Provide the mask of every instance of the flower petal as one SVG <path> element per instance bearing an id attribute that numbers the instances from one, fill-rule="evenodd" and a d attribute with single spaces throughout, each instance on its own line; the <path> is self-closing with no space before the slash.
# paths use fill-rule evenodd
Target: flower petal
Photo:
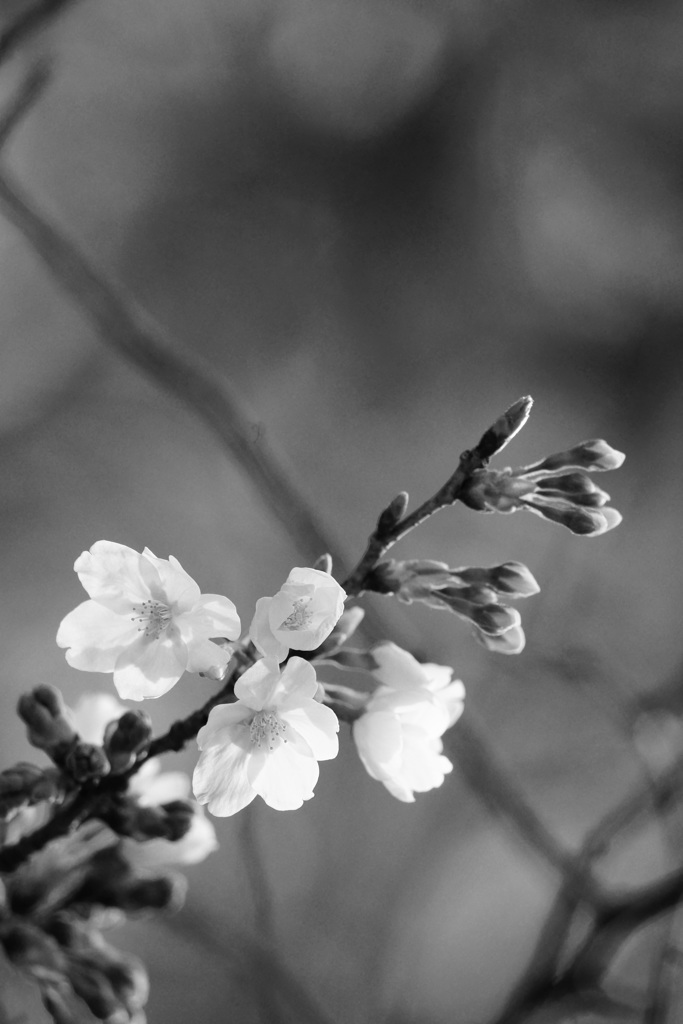
<path id="1" fill-rule="evenodd" d="M 273 597 L 264 597 L 257 600 L 254 615 L 249 630 L 249 638 L 263 657 L 274 658 L 279 662 L 283 661 L 287 655 L 289 647 L 275 637 L 270 626 L 269 617 L 269 610 Z"/>
<path id="2" fill-rule="evenodd" d="M 232 655 L 232 649 L 227 649 L 209 640 L 192 640 L 187 643 L 188 659 L 185 671 L 194 672 L 207 672 L 214 668 L 222 669 L 228 664 Z"/>
<path id="3" fill-rule="evenodd" d="M 236 697 L 254 710 L 258 711 L 272 703 L 274 694 L 279 686 L 280 678 L 280 670 L 278 662 L 272 658 L 264 657 L 245 671 L 235 685 L 234 690 Z"/>
<path id="4" fill-rule="evenodd" d="M 373 647 L 371 653 L 378 666 L 372 673 L 381 683 L 394 689 L 415 689 L 425 686 L 426 680 L 423 668 L 417 660 L 409 653 L 390 641 L 386 641 Z"/>
<path id="5" fill-rule="evenodd" d="M 205 638 L 218 637 L 225 637 L 232 640 L 238 640 L 241 630 L 241 624 L 234 603 L 226 597 L 219 595 L 208 594 L 200 596 L 190 609 L 177 616 L 175 620 L 182 630 L 186 625 L 192 636 Z"/>
<path id="6" fill-rule="evenodd" d="M 339 722 L 336 715 L 332 709 L 321 704 L 312 699 L 304 699 L 299 707 L 293 707 L 289 709 L 279 709 L 279 717 L 298 733 L 306 742 L 317 760 L 330 759 L 337 756 L 339 748 L 338 736 Z"/>
<path id="7" fill-rule="evenodd" d="M 318 684 L 314 667 L 308 662 L 301 658 L 295 656 L 290 658 L 282 672 L 278 686 L 273 698 L 275 705 L 283 708 L 293 705 L 298 705 L 307 698 L 314 698 L 317 692 Z"/>
<path id="8" fill-rule="evenodd" d="M 124 613 L 129 609 L 131 604 L 137 604 L 149 598 L 149 590 L 141 574 L 142 555 L 130 548 L 119 543 L 102 540 L 95 543 L 90 550 L 82 553 L 76 561 L 74 567 L 82 584 L 89 596 L 115 611 Z"/>
<path id="9" fill-rule="evenodd" d="M 129 616 L 119 614 L 94 600 L 88 600 L 77 606 L 62 620 L 57 633 L 56 641 L 59 646 L 71 648 L 66 655 L 67 660 L 73 667 L 88 671 L 112 672 L 119 654 L 139 637 L 139 632 L 136 625 Z"/>
<path id="10" fill-rule="evenodd" d="M 176 684 L 186 668 L 188 656 L 186 647 L 165 635 L 156 640 L 143 637 L 127 648 L 119 655 L 114 670 L 113 681 L 122 699 L 141 700 L 145 698 L 156 698 L 167 692 Z"/>
<path id="11" fill-rule="evenodd" d="M 398 719 L 389 712 L 368 712 L 355 721 L 352 728 L 353 736 L 361 760 L 368 773 L 375 779 L 383 780 L 388 772 L 399 765 L 403 744 L 401 727 Z"/>
<path id="12" fill-rule="evenodd" d="M 314 757 L 299 752 L 299 744 L 288 737 L 288 742 L 283 744 L 263 759 L 263 765 L 257 773 L 251 771 L 252 761 L 248 768 L 252 787 L 264 800 L 271 807 L 278 810 L 292 810 L 301 807 L 304 801 L 312 798 L 314 788 L 319 776 L 318 763 Z"/>
<path id="13" fill-rule="evenodd" d="M 213 744 L 203 749 L 193 775 L 193 788 L 196 799 L 202 804 L 207 804 L 211 813 L 217 816 L 230 816 L 249 804 L 256 797 L 256 791 L 250 784 L 247 777 L 248 751 L 237 745 L 232 743 L 225 746 Z"/>
<path id="14" fill-rule="evenodd" d="M 172 557 L 167 560 L 156 556 L 146 547 L 142 555 L 144 572 L 146 567 L 144 563 L 154 568 L 158 583 L 154 584 L 152 575 L 147 577 L 153 598 L 173 608 L 174 613 L 181 613 L 189 610 L 197 603 L 201 594 L 200 588 L 193 578 L 185 571 L 176 558 Z"/>

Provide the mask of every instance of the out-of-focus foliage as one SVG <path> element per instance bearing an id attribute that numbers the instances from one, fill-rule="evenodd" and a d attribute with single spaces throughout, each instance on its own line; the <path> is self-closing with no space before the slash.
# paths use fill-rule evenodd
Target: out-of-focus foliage
<path id="1" fill-rule="evenodd" d="M 527 649 L 518 659 L 501 659 L 473 645 L 466 625 L 420 608 L 380 604 L 397 635 L 419 657 L 454 666 L 507 762 L 559 838 L 573 845 L 605 809 L 680 748 L 680 462 L 683 100 L 680 59 L 683 9 L 675 2 L 414 3 L 383 0 L 194 0 L 81 0 L 27 50 L 55 56 L 53 85 L 13 140 L 8 159 L 27 190 L 185 344 L 208 356 L 235 384 L 254 410 L 254 437 L 266 436 L 338 534 L 352 564 L 377 512 L 401 488 L 427 496 L 495 415 L 521 393 L 536 397 L 534 418 L 515 444 L 515 463 L 531 462 L 575 437 L 605 436 L 630 457 L 611 493 L 626 522 L 600 541 L 578 541 L 533 516 L 481 517 L 462 508 L 437 516 L 400 555 L 483 566 L 515 559 L 529 565 L 543 592 L 525 618 Z M 302 1019 L 287 967 L 336 1022 L 482 1022 L 499 1005 L 530 952 L 557 881 L 543 863 L 485 813 L 453 774 L 441 790 L 404 807 L 365 775 L 347 741 L 338 760 L 325 766 L 314 800 L 290 816 L 255 807 L 219 826 L 221 850 L 191 872 L 189 907 L 174 920 L 136 924 L 115 941 L 144 956 L 152 978 L 150 1021 L 236 1021 Z M 73 703 L 87 681 L 67 668 L 53 640 L 59 620 L 80 598 L 72 560 L 98 536 L 180 557 L 207 592 L 230 593 L 241 608 L 274 591 L 297 555 L 238 472 L 192 417 L 111 356 L 8 225 L 0 225 L 2 350 L 0 442 L 4 758 L 10 763 L 26 753 L 10 712 L 19 693 L 43 681 L 55 682 Z M 675 815 L 668 830 L 645 826 L 609 854 L 602 873 L 611 884 L 645 881 L 668 863 L 682 827 Z M 186 682 L 152 707 L 157 730 L 197 704 L 196 682 Z M 3 71 L 0 88 L 9 92 L 25 60 L 19 54 Z M 643 719 L 636 703 L 645 694 L 652 708 Z"/>

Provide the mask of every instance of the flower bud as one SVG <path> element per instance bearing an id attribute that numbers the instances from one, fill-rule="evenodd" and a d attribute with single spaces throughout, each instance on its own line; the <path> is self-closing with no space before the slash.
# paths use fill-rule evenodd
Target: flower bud
<path id="1" fill-rule="evenodd" d="M 125 711 L 118 720 L 109 723 L 105 731 L 103 747 L 111 766 L 111 773 L 118 774 L 126 770 L 133 765 L 138 755 L 147 749 L 152 737 L 152 724 L 150 716 L 143 710 Z"/>
<path id="2" fill-rule="evenodd" d="M 378 518 L 376 529 L 376 533 L 380 538 L 390 533 L 393 529 L 402 519 L 406 511 L 409 500 L 409 496 L 407 492 L 400 492 L 382 512 Z"/>
<path id="3" fill-rule="evenodd" d="M 488 568 L 466 568 L 454 570 L 463 582 L 471 584 L 484 584 L 490 587 L 498 593 L 514 599 L 527 597 L 539 593 L 540 588 L 529 569 L 522 563 L 512 561 Z"/>
<path id="4" fill-rule="evenodd" d="M 195 808 L 191 801 L 177 800 L 162 805 L 152 806 L 141 806 L 132 798 L 124 796 L 117 801 L 113 808 L 106 816 L 107 824 L 120 835 L 129 837 L 141 842 L 152 839 L 161 838 L 174 842 L 183 838 L 188 832 L 191 826 Z"/>
<path id="5" fill-rule="evenodd" d="M 68 717 L 68 709 L 59 690 L 55 687 L 48 685 L 36 687 L 31 693 L 20 696 L 17 709 L 19 716 L 28 727 L 28 738 L 30 743 L 52 756 L 60 749 L 69 746 L 77 737 Z"/>
<path id="6" fill-rule="evenodd" d="M 497 635 L 488 634 L 479 630 L 474 630 L 474 635 L 476 640 L 489 650 L 501 654 L 517 654 L 521 652 L 525 645 L 525 636 L 521 625 L 517 625 L 502 633 Z"/>
<path id="7" fill-rule="evenodd" d="M 99 780 L 108 774 L 110 770 L 110 764 L 102 748 L 96 745 L 77 740 L 65 753 L 63 757 L 63 768 L 77 783 Z"/>
<path id="8" fill-rule="evenodd" d="M 484 434 L 476 447 L 476 452 L 481 458 L 488 459 L 503 449 L 516 434 L 523 428 L 529 417 L 534 400 L 529 396 L 523 396 L 507 409 Z"/>
<path id="9" fill-rule="evenodd" d="M 526 473 L 540 472 L 552 472 L 562 468 L 572 467 L 594 471 L 607 471 L 619 468 L 625 460 L 625 454 L 612 448 L 608 443 L 601 439 L 597 439 L 583 442 L 570 449 L 547 457 L 543 460 L 524 469 Z"/>

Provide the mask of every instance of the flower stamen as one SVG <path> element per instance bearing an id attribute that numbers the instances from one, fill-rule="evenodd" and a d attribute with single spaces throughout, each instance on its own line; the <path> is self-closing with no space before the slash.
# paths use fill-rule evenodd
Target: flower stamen
<path id="1" fill-rule="evenodd" d="M 137 628 L 139 632 L 144 632 L 144 636 L 156 640 L 165 630 L 171 621 L 172 615 L 169 607 L 159 601 L 148 600 L 134 606 L 133 610 L 140 613 L 131 617 L 131 621 L 137 621 L 141 623 Z"/>
<path id="2" fill-rule="evenodd" d="M 261 747 L 265 743 L 271 752 L 282 742 L 286 743 L 286 723 L 282 722 L 274 711 L 258 711 L 250 723 L 250 737 L 253 746 Z"/>
<path id="3" fill-rule="evenodd" d="M 293 603 L 293 610 L 285 620 L 280 624 L 279 629 L 293 631 L 307 628 L 313 619 L 313 614 L 307 607 L 311 602 L 311 597 L 302 597 L 297 599 Z"/>

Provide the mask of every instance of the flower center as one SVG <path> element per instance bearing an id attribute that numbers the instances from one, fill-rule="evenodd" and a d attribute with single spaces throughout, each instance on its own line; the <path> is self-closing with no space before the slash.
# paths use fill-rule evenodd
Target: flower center
<path id="1" fill-rule="evenodd" d="M 279 629 L 283 630 L 292 631 L 303 629 L 311 623 L 313 616 L 307 607 L 311 600 L 311 597 L 301 597 L 293 601 L 293 610 L 289 615 L 281 624 Z"/>
<path id="2" fill-rule="evenodd" d="M 258 711 L 250 723 L 250 736 L 252 745 L 260 748 L 264 744 L 272 751 L 287 741 L 285 736 L 286 730 L 286 724 L 280 720 L 276 713 L 269 711 Z"/>
<path id="3" fill-rule="evenodd" d="M 144 632 L 144 636 L 157 640 L 173 618 L 169 609 L 165 604 L 157 601 L 149 600 L 133 607 L 138 614 L 131 616 L 131 621 L 139 621 L 138 632 Z"/>

